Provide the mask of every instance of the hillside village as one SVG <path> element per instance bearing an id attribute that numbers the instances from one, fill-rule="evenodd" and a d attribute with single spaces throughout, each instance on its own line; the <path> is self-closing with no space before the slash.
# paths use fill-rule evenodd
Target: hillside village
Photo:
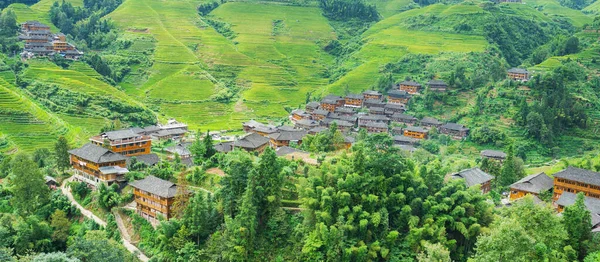
<path id="1" fill-rule="evenodd" d="M 83 52 L 78 51 L 75 46 L 67 42 L 65 34 L 60 33 L 54 34 L 50 32 L 50 27 L 37 21 L 28 21 L 21 24 L 21 34 L 19 35 L 19 39 L 25 42 L 24 48 L 21 54 L 22 59 L 30 59 L 34 57 L 42 57 L 51 56 L 58 54 L 66 59 L 77 60 L 83 56 Z"/>

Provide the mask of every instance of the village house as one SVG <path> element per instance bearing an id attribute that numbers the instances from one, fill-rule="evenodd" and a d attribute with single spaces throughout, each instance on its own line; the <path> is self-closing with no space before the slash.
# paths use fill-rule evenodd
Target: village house
<path id="1" fill-rule="evenodd" d="M 218 143 L 213 146 L 215 150 L 216 151 L 222 153 L 228 153 L 234 150 L 234 141 L 227 141 L 223 142 L 220 142 Z"/>
<path id="2" fill-rule="evenodd" d="M 353 107 L 358 108 L 362 107 L 362 106 L 364 100 L 364 96 L 361 94 L 347 94 L 345 98 L 345 106 L 349 107 Z"/>
<path id="3" fill-rule="evenodd" d="M 577 168 L 569 166 L 566 169 L 554 174 L 554 193 L 553 200 L 556 201 L 560 198 L 564 191 L 575 194 L 582 192 L 589 197 L 600 199 L 600 173 L 589 170 Z"/>
<path id="4" fill-rule="evenodd" d="M 391 131 L 391 135 L 396 136 L 403 135 L 403 128 L 399 127 L 392 127 Z"/>
<path id="5" fill-rule="evenodd" d="M 357 115 L 351 115 L 351 116 L 335 114 L 330 114 L 327 118 L 346 121 L 351 123 L 354 125 L 356 125 L 358 119 Z"/>
<path id="6" fill-rule="evenodd" d="M 301 120 L 306 120 L 311 119 L 311 114 L 306 112 L 306 111 L 298 109 L 296 109 L 291 112 L 290 120 L 293 122 Z"/>
<path id="7" fill-rule="evenodd" d="M 384 123 L 380 122 L 369 122 L 364 125 L 364 127 L 368 133 L 387 133 L 388 131 L 388 125 Z"/>
<path id="8" fill-rule="evenodd" d="M 433 79 L 428 82 L 429 90 L 429 91 L 434 92 L 444 92 L 447 90 L 448 86 L 445 82 L 440 80 Z"/>
<path id="9" fill-rule="evenodd" d="M 152 133 L 150 135 L 153 140 L 180 140 L 186 135 L 188 131 L 187 130 L 176 128 L 178 129 L 162 129 Z"/>
<path id="10" fill-rule="evenodd" d="M 88 143 L 83 146 L 69 151 L 70 157 L 70 162 L 75 172 L 74 178 L 79 181 L 85 182 L 93 187 L 97 187 L 99 183 L 103 183 L 107 185 L 111 185 L 115 183 L 124 183 L 128 180 L 123 176 L 129 171 L 126 167 L 126 159 L 123 155 L 113 152 L 108 149 L 92 143 Z"/>
<path id="11" fill-rule="evenodd" d="M 417 123 L 418 119 L 410 115 L 405 114 L 401 113 L 394 113 L 390 118 L 392 122 L 399 123 L 403 123 L 407 125 L 407 126 L 411 126 Z"/>
<path id="12" fill-rule="evenodd" d="M 369 114 L 378 115 L 385 115 L 385 111 L 383 107 L 372 107 L 370 108 L 369 109 Z"/>
<path id="13" fill-rule="evenodd" d="M 319 122 L 315 121 L 316 120 L 303 119 L 295 122 L 295 127 L 301 129 L 309 130 L 315 127 L 319 126 Z"/>
<path id="14" fill-rule="evenodd" d="M 600 232 L 600 199 L 586 196 L 584 199 L 584 204 L 590 212 L 591 218 L 591 224 L 592 232 L 595 233 Z M 564 192 L 560 197 L 555 203 L 558 212 L 563 212 L 565 207 L 575 204 L 577 199 L 577 195 L 573 193 L 568 192 Z"/>
<path id="15" fill-rule="evenodd" d="M 149 154 L 133 156 L 128 156 L 124 157 L 126 158 L 127 167 L 130 167 L 132 164 L 132 159 L 135 158 L 135 161 L 138 162 L 142 163 L 149 167 L 151 167 L 157 164 L 160 160 L 159 156 L 156 154 L 153 153 Z"/>
<path id="16" fill-rule="evenodd" d="M 445 134 L 450 136 L 456 139 L 461 139 L 467 137 L 470 129 L 460 124 L 454 123 L 447 123 L 443 125 L 442 125 L 439 130 L 441 134 Z"/>
<path id="17" fill-rule="evenodd" d="M 346 149 L 350 149 L 352 146 L 356 141 L 356 139 L 354 137 L 350 136 L 344 136 L 344 141 L 345 147 Z"/>
<path id="18" fill-rule="evenodd" d="M 404 81 L 402 82 L 401 82 L 396 85 L 398 89 L 406 92 L 410 94 L 418 94 L 422 86 L 422 85 L 416 82 L 412 81 Z"/>
<path id="19" fill-rule="evenodd" d="M 271 147 L 276 148 L 283 146 L 290 146 L 290 143 L 296 143 L 301 146 L 302 140 L 307 133 L 306 131 L 280 131 L 280 132 L 273 134 L 269 135 Z"/>
<path id="20" fill-rule="evenodd" d="M 127 156 L 131 156 L 147 154 L 151 153 L 151 148 L 152 140 L 150 136 L 145 135 L 141 135 L 130 129 L 122 129 L 124 130 L 108 131 L 96 136 L 90 138 L 91 143 L 100 146 L 107 146 L 114 152 Z"/>
<path id="21" fill-rule="evenodd" d="M 64 34 L 60 33 L 56 34 L 52 34 L 49 26 L 43 24 L 37 21 L 28 21 L 21 24 L 21 32 L 18 39 L 25 42 L 23 51 L 21 54 L 21 58 L 28 59 L 37 56 L 47 56 L 55 54 L 58 54 L 67 59 L 77 60 L 84 54 L 77 50 L 72 44 L 68 43 Z"/>
<path id="22" fill-rule="evenodd" d="M 410 127 L 405 128 L 403 133 L 405 137 L 408 137 L 418 139 L 426 139 L 428 134 L 428 130 L 420 127 L 412 126 L 408 126 Z"/>
<path id="23" fill-rule="evenodd" d="M 487 173 L 476 167 L 468 169 L 455 173 L 451 174 L 449 179 L 464 179 L 466 186 L 469 187 L 480 185 L 481 192 L 484 194 L 489 192 L 491 188 L 491 182 L 495 177 Z"/>
<path id="24" fill-rule="evenodd" d="M 27 21 L 21 24 L 21 30 L 24 31 L 50 31 L 50 27 L 49 26 L 39 22 L 40 21 Z"/>
<path id="25" fill-rule="evenodd" d="M 384 114 L 388 116 L 390 116 L 394 114 L 395 113 L 399 113 L 401 114 L 405 112 L 406 110 L 406 109 L 405 105 L 401 104 L 397 104 L 387 103 L 384 106 Z"/>
<path id="26" fill-rule="evenodd" d="M 166 122 L 168 123 L 163 125 L 162 124 L 158 124 L 158 127 L 163 130 L 170 130 L 179 129 L 183 130 L 188 131 L 188 125 L 184 123 L 181 123 L 174 119 L 170 119 Z"/>
<path id="27" fill-rule="evenodd" d="M 152 223 L 157 223 L 158 216 L 161 216 L 168 220 L 173 217 L 172 209 L 176 194 L 177 194 L 178 186 L 172 182 L 158 178 L 151 175 L 143 179 L 135 181 L 129 184 L 133 188 L 134 200 L 136 203 L 136 211 L 141 216 Z"/>
<path id="28" fill-rule="evenodd" d="M 353 108 L 349 107 L 339 107 L 335 109 L 334 113 L 338 115 L 345 116 L 351 116 L 355 115 L 355 112 Z"/>
<path id="29" fill-rule="evenodd" d="M 321 103 L 315 102 L 308 102 L 310 103 L 306 104 L 305 108 L 306 112 L 309 112 L 310 113 L 319 108 L 320 104 Z"/>
<path id="30" fill-rule="evenodd" d="M 327 120 L 322 123 L 328 128 L 331 127 L 332 124 L 335 123 L 337 124 L 337 130 L 339 130 L 344 133 L 351 131 L 354 128 L 354 124 L 350 122 L 342 120 L 332 119 L 325 119 Z"/>
<path id="31" fill-rule="evenodd" d="M 368 114 L 366 115 L 359 115 L 358 119 L 358 123 L 359 127 L 366 127 L 366 124 L 369 123 L 378 122 L 382 123 L 389 124 L 390 120 L 388 117 L 381 115 L 374 115 Z"/>
<path id="32" fill-rule="evenodd" d="M 177 143 L 179 144 L 165 148 L 165 150 L 169 159 L 175 159 L 175 155 L 179 155 L 180 159 L 188 159 L 192 156 L 191 152 L 188 148 L 190 144 L 188 143 Z"/>
<path id="33" fill-rule="evenodd" d="M 480 154 L 482 156 L 480 157 L 486 158 L 488 159 L 503 162 L 506 157 L 506 153 L 496 150 L 482 150 Z"/>
<path id="34" fill-rule="evenodd" d="M 322 109 L 330 112 L 334 112 L 335 110 L 338 106 L 338 102 L 334 100 L 326 99 L 325 99 L 321 101 L 320 108 L 322 108 Z"/>
<path id="35" fill-rule="evenodd" d="M 442 122 L 434 118 L 429 117 L 425 117 L 420 121 L 420 125 L 425 128 L 430 129 L 435 127 L 436 128 L 440 128 L 443 124 Z"/>
<path id="36" fill-rule="evenodd" d="M 45 183 L 48 187 L 50 190 L 54 190 L 58 188 L 60 186 L 58 182 L 53 177 L 49 176 L 45 176 L 44 179 L 45 179 Z"/>
<path id="37" fill-rule="evenodd" d="M 512 68 L 508 70 L 507 74 L 510 79 L 518 81 L 524 81 L 524 82 L 528 81 L 530 77 L 530 73 L 526 69 L 516 68 Z"/>
<path id="38" fill-rule="evenodd" d="M 249 120 L 251 121 L 244 122 L 242 123 L 243 131 L 248 133 L 249 132 L 253 132 L 254 129 L 259 126 L 263 125 L 265 125 L 261 123 L 254 120 Z"/>
<path id="39" fill-rule="evenodd" d="M 384 101 L 380 99 L 365 99 L 364 103 L 363 101 L 363 106 L 367 108 L 376 107 L 384 107 L 386 103 L 382 102 Z"/>
<path id="40" fill-rule="evenodd" d="M 313 120 L 319 121 L 327 117 L 330 113 L 331 112 L 326 110 L 320 109 L 315 109 L 311 114 Z"/>
<path id="41" fill-rule="evenodd" d="M 365 100 L 370 99 L 379 100 L 383 99 L 383 95 L 380 92 L 372 90 L 367 90 L 362 93 Z"/>
<path id="42" fill-rule="evenodd" d="M 308 134 L 313 135 L 319 134 L 320 133 L 325 132 L 329 130 L 328 128 L 322 126 L 318 126 L 318 127 L 313 128 L 309 130 L 308 129 Z"/>
<path id="43" fill-rule="evenodd" d="M 233 148 L 240 148 L 249 152 L 262 152 L 268 145 L 270 140 L 266 137 L 260 135 L 256 133 L 251 133 L 233 142 Z"/>
<path id="44" fill-rule="evenodd" d="M 420 139 L 418 139 L 411 137 L 400 135 L 396 135 L 392 138 L 394 139 L 394 143 L 398 145 L 415 145 L 419 143 Z"/>
<path id="45" fill-rule="evenodd" d="M 527 176 L 512 184 L 510 187 L 509 199 L 512 201 L 523 197 L 529 194 L 537 196 L 541 193 L 548 191 L 552 189 L 554 185 L 554 181 L 549 176 L 542 172 L 542 173 L 535 174 Z"/>
<path id="46" fill-rule="evenodd" d="M 258 134 L 262 136 L 267 136 L 271 134 L 273 134 L 279 131 L 277 127 L 270 125 L 263 125 L 255 128 L 249 133 L 254 133 Z"/>
<path id="47" fill-rule="evenodd" d="M 411 97 L 412 96 L 405 91 L 401 90 L 389 90 L 387 94 L 387 101 L 388 103 L 397 104 L 402 104 L 406 105 L 409 101 Z"/>

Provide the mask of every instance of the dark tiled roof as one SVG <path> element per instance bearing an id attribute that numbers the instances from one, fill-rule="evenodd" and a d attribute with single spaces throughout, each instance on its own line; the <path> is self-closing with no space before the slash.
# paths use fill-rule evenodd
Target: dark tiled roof
<path id="1" fill-rule="evenodd" d="M 502 158 L 502 159 L 506 158 L 506 153 L 502 152 L 503 151 L 493 150 L 485 150 L 481 151 L 481 156 L 485 157 L 498 158 Z"/>
<path id="2" fill-rule="evenodd" d="M 319 125 L 317 121 L 306 119 L 302 119 L 297 121 L 296 122 L 297 125 L 310 126 L 317 126 Z"/>
<path id="3" fill-rule="evenodd" d="M 461 131 L 470 130 L 464 126 L 460 124 L 454 123 L 447 123 L 441 126 L 442 129 L 447 129 L 457 131 Z"/>
<path id="4" fill-rule="evenodd" d="M 281 131 L 281 132 L 269 135 L 269 137 L 275 140 L 280 141 L 299 141 L 303 139 L 303 137 L 308 133 L 305 131 Z"/>
<path id="5" fill-rule="evenodd" d="M 117 140 L 129 138 L 138 137 L 139 135 L 131 129 L 124 129 L 122 130 L 110 131 L 102 133 L 110 140 Z"/>
<path id="6" fill-rule="evenodd" d="M 352 123 L 347 121 L 335 119 L 334 119 L 329 122 L 330 123 L 336 123 L 338 127 L 352 127 L 355 125 Z"/>
<path id="7" fill-rule="evenodd" d="M 377 128 L 386 129 L 388 128 L 387 124 L 379 122 L 370 122 L 365 124 L 366 127 Z"/>
<path id="8" fill-rule="evenodd" d="M 433 79 L 429 81 L 428 84 L 428 85 L 432 86 L 430 85 L 436 85 L 447 86 L 447 85 L 444 81 Z"/>
<path id="9" fill-rule="evenodd" d="M 336 108 L 334 112 L 337 113 L 354 113 L 354 109 L 349 107 L 339 107 L 337 108 Z"/>
<path id="10" fill-rule="evenodd" d="M 70 150 L 69 153 L 94 163 L 106 163 L 118 161 L 127 160 L 121 154 L 115 153 L 105 148 L 95 145 L 91 143 L 88 143 L 81 147 L 81 148 Z"/>
<path id="11" fill-rule="evenodd" d="M 442 122 L 434 118 L 429 117 L 425 117 L 420 121 L 421 123 L 421 124 L 438 125 L 444 124 Z"/>
<path id="12" fill-rule="evenodd" d="M 323 99 L 321 102 L 321 104 L 331 104 L 329 105 L 333 104 L 334 105 L 338 103 L 336 100 L 327 99 Z"/>
<path id="13" fill-rule="evenodd" d="M 319 126 L 318 127 L 314 127 L 307 132 L 315 134 L 323 132 L 329 130 L 328 128 Z"/>
<path id="14" fill-rule="evenodd" d="M 493 179 L 494 177 L 484 172 L 478 168 L 470 168 L 472 169 L 467 169 L 451 175 L 451 178 L 456 179 L 460 179 L 460 178 L 464 179 L 467 186 L 468 187 L 475 186 L 473 185 L 483 184 Z"/>
<path id="15" fill-rule="evenodd" d="M 336 101 L 343 100 L 345 99 L 340 96 L 339 96 L 332 94 L 330 94 L 326 96 L 322 99 L 325 100 L 332 100 Z"/>
<path id="16" fill-rule="evenodd" d="M 361 115 L 357 118 L 360 120 L 366 120 L 383 121 L 389 121 L 389 118 L 385 116 L 381 115 L 369 114 L 365 115 Z"/>
<path id="17" fill-rule="evenodd" d="M 345 143 L 353 143 L 351 144 L 355 143 L 356 139 L 354 137 L 350 136 L 345 136 L 344 139 Z"/>
<path id="18" fill-rule="evenodd" d="M 181 156 L 184 156 L 191 155 L 191 153 L 189 149 L 185 146 L 181 144 L 177 144 L 177 145 L 169 147 L 168 147 L 164 150 L 172 154 L 177 154 Z"/>
<path id="19" fill-rule="evenodd" d="M 512 68 L 508 70 L 509 73 L 526 74 L 530 73 L 525 69 L 519 68 Z"/>
<path id="20" fill-rule="evenodd" d="M 384 108 L 380 107 L 372 107 L 370 108 L 369 109 L 369 113 L 380 112 L 384 112 Z"/>
<path id="21" fill-rule="evenodd" d="M 600 186 L 600 173 L 589 170 L 577 168 L 570 166 L 566 169 L 552 175 L 557 178 L 561 178 L 573 181 L 589 184 L 593 185 Z"/>
<path id="22" fill-rule="evenodd" d="M 320 115 L 327 116 L 330 112 L 326 110 L 321 109 L 317 109 L 313 111 L 313 114 L 318 115 Z"/>
<path id="23" fill-rule="evenodd" d="M 354 123 L 357 121 L 358 117 L 354 115 L 353 116 L 349 116 L 336 114 L 331 114 L 327 117 L 331 119 L 332 119 L 348 121 L 349 122 Z"/>
<path id="24" fill-rule="evenodd" d="M 402 135 L 398 135 L 393 137 L 394 141 L 400 142 L 404 142 L 414 144 L 419 142 L 420 140 L 415 138 L 403 136 Z"/>
<path id="25" fill-rule="evenodd" d="M 405 98 L 410 97 L 410 93 L 409 95 L 406 91 L 400 90 L 391 90 L 387 93 L 388 95 L 388 96 L 396 98 Z"/>
<path id="26" fill-rule="evenodd" d="M 132 157 L 135 157 L 138 162 L 140 162 L 144 163 L 149 166 L 152 166 L 156 164 L 160 161 L 160 159 L 157 154 L 152 153 L 150 154 L 138 155 L 136 156 L 126 157 L 127 165 L 129 165 Z"/>
<path id="27" fill-rule="evenodd" d="M 404 129 L 412 132 L 427 133 L 428 133 L 428 130 L 420 127 L 414 126 L 408 126 L 410 127 L 407 127 Z"/>
<path id="28" fill-rule="evenodd" d="M 576 194 L 568 192 L 563 192 L 559 198 L 555 203 L 560 206 L 566 207 L 572 205 L 576 202 L 577 196 Z M 600 199 L 595 198 L 586 196 L 584 201 L 585 205 L 590 212 L 596 214 L 600 214 Z"/>
<path id="29" fill-rule="evenodd" d="M 387 103 L 384 106 L 385 109 L 399 109 L 404 110 L 405 108 L 405 106 L 401 104 Z"/>
<path id="30" fill-rule="evenodd" d="M 181 135 L 187 133 L 187 131 L 183 129 L 177 128 L 173 129 L 162 129 L 154 133 L 157 136 L 164 136 Z"/>
<path id="31" fill-rule="evenodd" d="M 298 149 L 286 146 L 282 146 L 282 147 L 277 148 L 276 153 L 277 156 L 283 156 L 294 153 L 302 153 L 309 154 L 309 153 Z"/>
<path id="32" fill-rule="evenodd" d="M 540 193 L 549 190 L 553 187 L 554 183 L 553 184 L 553 179 L 548 176 L 543 172 L 541 173 L 527 176 L 516 182 L 510 186 L 510 188 L 533 193 Z"/>
<path id="33" fill-rule="evenodd" d="M 310 116 L 310 114 L 303 110 L 299 109 L 296 109 L 292 111 L 292 114 L 295 114 L 303 116 Z"/>
<path id="34" fill-rule="evenodd" d="M 362 99 L 365 97 L 361 94 L 349 94 L 345 96 L 347 97 L 345 98 L 350 99 Z"/>
<path id="35" fill-rule="evenodd" d="M 243 126 L 246 126 L 252 128 L 264 125 L 264 124 L 261 123 L 254 120 L 250 120 L 250 121 L 245 122 L 244 121 Z"/>
<path id="36" fill-rule="evenodd" d="M 402 82 L 398 85 L 403 85 L 412 86 L 421 87 L 421 84 L 418 83 L 414 81 L 404 81 Z"/>
<path id="37" fill-rule="evenodd" d="M 256 149 L 261 147 L 265 145 L 269 142 L 269 139 L 260 135 L 255 133 L 252 133 L 234 142 L 234 146 L 236 147 L 240 147 L 248 149 Z"/>
<path id="38" fill-rule="evenodd" d="M 230 142 L 222 142 L 214 145 L 215 150 L 218 152 L 226 153 L 232 151 L 234 148 L 234 142 L 232 141 L 228 141 Z"/>
<path id="39" fill-rule="evenodd" d="M 299 129 L 295 128 L 296 127 L 286 125 L 282 125 L 282 126 L 277 127 L 278 131 L 299 131 Z"/>
<path id="40" fill-rule="evenodd" d="M 164 180 L 151 175 L 141 180 L 137 180 L 130 183 L 131 186 L 140 190 L 154 194 L 164 198 L 171 198 L 175 196 L 177 188 L 177 185 L 169 181 Z"/>
<path id="41" fill-rule="evenodd" d="M 393 119 L 410 120 L 414 121 L 417 120 L 414 116 L 409 115 L 401 113 L 394 113 L 391 118 Z"/>
<path id="42" fill-rule="evenodd" d="M 311 108 L 315 109 L 319 107 L 320 103 L 316 102 L 309 102 L 306 106 L 306 108 Z"/>
<path id="43" fill-rule="evenodd" d="M 276 127 L 273 126 L 261 125 L 253 128 L 254 131 L 259 132 L 265 133 L 267 134 L 274 133 L 278 131 Z"/>

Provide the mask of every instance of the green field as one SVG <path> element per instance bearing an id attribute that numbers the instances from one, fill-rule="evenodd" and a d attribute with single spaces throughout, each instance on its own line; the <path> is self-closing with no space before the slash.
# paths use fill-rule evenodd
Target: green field
<path id="1" fill-rule="evenodd" d="M 541 12 L 547 15 L 552 18 L 562 18 L 566 19 L 570 22 L 577 27 L 581 27 L 586 24 L 590 24 L 593 20 L 593 16 L 589 16 L 578 10 L 571 9 L 560 5 L 560 3 L 556 0 L 532 0 L 530 1 L 526 1 L 527 5 L 537 8 L 541 8 Z"/>

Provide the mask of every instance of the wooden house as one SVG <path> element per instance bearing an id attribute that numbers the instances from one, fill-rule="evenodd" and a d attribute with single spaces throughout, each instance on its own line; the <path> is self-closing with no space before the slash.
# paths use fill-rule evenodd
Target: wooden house
<path id="1" fill-rule="evenodd" d="M 392 127 L 391 131 L 391 135 L 396 136 L 404 135 L 403 134 L 403 128 L 399 127 Z"/>
<path id="2" fill-rule="evenodd" d="M 356 114 L 355 110 L 351 107 L 339 107 L 335 109 L 334 113 L 341 116 L 352 116 Z"/>
<path id="3" fill-rule="evenodd" d="M 256 133 L 251 133 L 233 142 L 233 148 L 240 148 L 249 152 L 261 152 L 268 146 L 270 139 Z M 228 149 L 225 146 L 224 149 Z"/>
<path id="4" fill-rule="evenodd" d="M 459 172 L 451 174 L 450 179 L 464 179 L 466 186 L 469 187 L 480 185 L 481 192 L 484 194 L 489 192 L 491 188 L 491 182 L 495 177 L 486 173 L 478 168 L 471 168 L 469 169 L 463 170 Z"/>
<path id="5" fill-rule="evenodd" d="M 304 119 L 300 120 L 295 122 L 295 127 L 299 129 L 309 130 L 315 127 L 319 126 L 319 122 L 314 120 Z"/>
<path id="6" fill-rule="evenodd" d="M 319 121 L 327 117 L 330 113 L 330 111 L 322 109 L 315 109 L 311 114 L 313 120 Z"/>
<path id="7" fill-rule="evenodd" d="M 302 140 L 307 133 L 306 131 L 280 131 L 280 132 L 273 134 L 269 135 L 271 147 L 277 148 L 283 146 L 290 146 L 290 142 L 294 142 L 301 146 Z"/>
<path id="8" fill-rule="evenodd" d="M 385 109 L 382 107 L 370 107 L 369 110 L 369 114 L 378 115 L 385 115 Z"/>
<path id="9" fill-rule="evenodd" d="M 44 177 L 46 185 L 50 188 L 48 189 L 54 190 L 58 188 L 60 186 L 58 182 L 53 177 L 49 176 L 46 176 Z"/>
<path id="10" fill-rule="evenodd" d="M 323 99 L 320 104 L 320 108 L 322 108 L 322 109 L 330 112 L 334 112 L 337 107 L 339 106 L 337 101 L 328 99 Z"/>
<path id="11" fill-rule="evenodd" d="M 433 92 L 444 92 L 447 90 L 448 86 L 445 82 L 440 80 L 433 79 L 428 82 L 429 90 Z"/>
<path id="12" fill-rule="evenodd" d="M 80 148 L 74 149 L 69 151 L 70 157 L 70 162 L 75 172 L 74 176 L 76 180 L 84 182 L 94 187 L 98 186 L 99 183 L 103 183 L 107 185 L 111 185 L 115 183 L 125 183 L 126 181 L 124 175 L 129 172 L 126 167 L 126 159 L 123 155 L 110 151 L 110 150 L 92 143 L 88 143 Z"/>
<path id="13" fill-rule="evenodd" d="M 396 113 L 400 113 L 401 114 L 405 112 L 406 110 L 406 108 L 404 104 L 398 104 L 386 103 L 384 106 L 384 111 L 385 115 L 390 116 Z"/>
<path id="14" fill-rule="evenodd" d="M 409 126 L 415 125 L 416 124 L 418 120 L 414 117 L 410 115 L 399 113 L 394 113 L 390 118 L 392 122 L 399 123 L 403 123 Z"/>
<path id="15" fill-rule="evenodd" d="M 402 104 L 406 105 L 409 101 L 411 97 L 411 95 L 405 91 L 401 90 L 390 90 L 387 94 L 387 101 L 388 103 L 397 104 Z"/>
<path id="16" fill-rule="evenodd" d="M 173 217 L 172 209 L 176 194 L 177 194 L 178 186 L 172 182 L 158 178 L 151 175 L 143 179 L 135 181 L 129 184 L 133 188 L 134 200 L 136 204 L 136 210 L 139 215 L 153 223 L 156 223 L 159 215 L 167 219 L 169 219 Z"/>
<path id="17" fill-rule="evenodd" d="M 552 189 L 554 185 L 554 181 L 549 176 L 542 172 L 542 173 L 535 174 L 527 176 L 512 184 L 510 187 L 509 199 L 512 201 L 513 200 L 519 199 L 529 194 L 537 196 L 541 193 L 548 191 Z"/>
<path id="18" fill-rule="evenodd" d="M 410 126 L 406 128 L 405 128 L 403 133 L 405 137 L 408 137 L 418 139 L 423 139 L 427 138 L 428 132 L 428 130 L 420 127 Z"/>
<path id="19" fill-rule="evenodd" d="M 363 103 L 363 106 L 367 108 L 376 107 L 384 107 L 385 105 L 385 103 L 380 99 L 365 99 Z"/>
<path id="20" fill-rule="evenodd" d="M 330 114 L 327 118 L 338 120 L 346 121 L 353 124 L 354 125 L 356 125 L 358 119 L 357 115 L 352 115 L 350 116 L 346 115 L 334 114 Z"/>
<path id="21" fill-rule="evenodd" d="M 313 135 L 315 135 L 323 132 L 327 132 L 329 129 L 327 127 L 319 126 L 314 128 L 313 128 L 309 130 L 308 129 L 308 134 Z"/>
<path id="22" fill-rule="evenodd" d="M 561 196 L 565 192 L 576 194 L 582 191 L 586 196 L 594 198 L 600 198 L 600 173 L 589 170 L 577 168 L 570 166 L 566 169 L 554 174 L 554 193 L 553 200 L 557 201 Z"/>
<path id="23" fill-rule="evenodd" d="M 507 73 L 508 77 L 513 80 L 519 81 L 523 81 L 524 82 L 529 80 L 530 78 L 530 73 L 526 69 L 516 68 L 512 68 L 507 71 Z"/>
<path id="24" fill-rule="evenodd" d="M 337 130 L 339 130 L 344 133 L 346 133 L 350 131 L 354 128 L 355 124 L 348 121 L 328 118 L 324 120 L 323 123 L 327 128 L 331 127 L 332 124 L 335 123 L 337 124 Z"/>
<path id="25" fill-rule="evenodd" d="M 181 159 L 188 159 L 192 157 L 192 154 L 188 147 L 191 145 L 188 143 L 179 143 L 175 145 L 165 148 L 165 150 L 169 159 L 175 159 L 176 154 L 177 156 L 178 154 Z"/>
<path id="26" fill-rule="evenodd" d="M 320 104 L 321 103 L 315 102 L 308 102 L 310 103 L 306 104 L 305 108 L 306 112 L 309 112 L 310 113 L 315 110 L 319 108 Z"/>
<path id="27" fill-rule="evenodd" d="M 373 115 L 370 114 L 366 115 L 360 115 L 358 118 L 358 125 L 361 127 L 365 127 L 367 123 L 372 123 L 376 122 L 385 123 L 387 126 L 390 122 L 390 119 L 387 117 L 383 115 Z"/>
<path id="28" fill-rule="evenodd" d="M 443 125 L 442 125 L 439 130 L 441 134 L 445 134 L 450 136 L 456 139 L 462 139 L 468 136 L 470 129 L 460 124 L 454 123 L 447 123 Z"/>
<path id="29" fill-rule="evenodd" d="M 396 135 L 392 138 L 394 139 L 394 144 L 399 145 L 415 145 L 419 143 L 420 139 L 415 138 L 407 136 L 400 135 Z"/>
<path id="30" fill-rule="evenodd" d="M 296 109 L 291 112 L 290 120 L 293 122 L 301 120 L 306 120 L 311 119 L 311 114 L 306 112 L 306 111 L 298 109 Z"/>
<path id="31" fill-rule="evenodd" d="M 365 100 L 368 99 L 380 100 L 383 99 L 383 96 L 380 92 L 372 90 L 368 90 L 363 92 L 363 96 Z"/>
<path id="32" fill-rule="evenodd" d="M 364 96 L 361 94 L 347 94 L 345 98 L 345 106 L 350 107 L 354 107 L 358 108 L 362 107 L 363 102 L 364 100 Z"/>
<path id="33" fill-rule="evenodd" d="M 105 132 L 97 136 L 90 138 L 90 142 L 98 146 L 107 146 L 114 152 L 127 156 L 131 156 L 147 154 L 151 153 L 152 137 L 145 135 L 141 135 L 135 132 L 131 129 L 126 129 L 122 130 L 112 131 Z"/>
<path id="34" fill-rule="evenodd" d="M 380 122 L 369 122 L 364 125 L 364 127 L 368 133 L 387 133 L 388 131 L 388 125 L 384 123 Z"/>
<path id="35" fill-rule="evenodd" d="M 396 85 L 398 89 L 406 92 L 410 94 L 418 94 L 420 91 L 422 87 L 422 85 L 416 82 L 412 81 L 405 81 L 401 82 Z"/>
<path id="36" fill-rule="evenodd" d="M 33 21 L 27 21 L 21 24 L 21 30 L 24 31 L 50 31 L 50 27 L 49 26 L 39 22 L 40 21 L 31 20 Z"/>
<path id="37" fill-rule="evenodd" d="M 481 156 L 481 157 L 501 162 L 506 158 L 506 153 L 496 150 L 482 150 L 480 154 Z"/>
<path id="38" fill-rule="evenodd" d="M 428 117 L 423 117 L 425 118 L 421 119 L 420 124 L 422 127 L 430 129 L 430 128 L 434 128 L 434 127 L 439 129 L 443 124 L 442 122 L 434 118 Z"/>
<path id="39" fill-rule="evenodd" d="M 150 134 L 151 138 L 155 140 L 180 140 L 186 135 L 188 131 L 184 129 L 162 129 Z"/>
<path id="40" fill-rule="evenodd" d="M 267 136 L 271 134 L 273 134 L 279 131 L 280 130 L 276 127 L 272 125 L 260 125 L 262 126 L 258 126 L 251 131 L 251 133 L 255 133 L 260 135 L 263 136 Z"/>

